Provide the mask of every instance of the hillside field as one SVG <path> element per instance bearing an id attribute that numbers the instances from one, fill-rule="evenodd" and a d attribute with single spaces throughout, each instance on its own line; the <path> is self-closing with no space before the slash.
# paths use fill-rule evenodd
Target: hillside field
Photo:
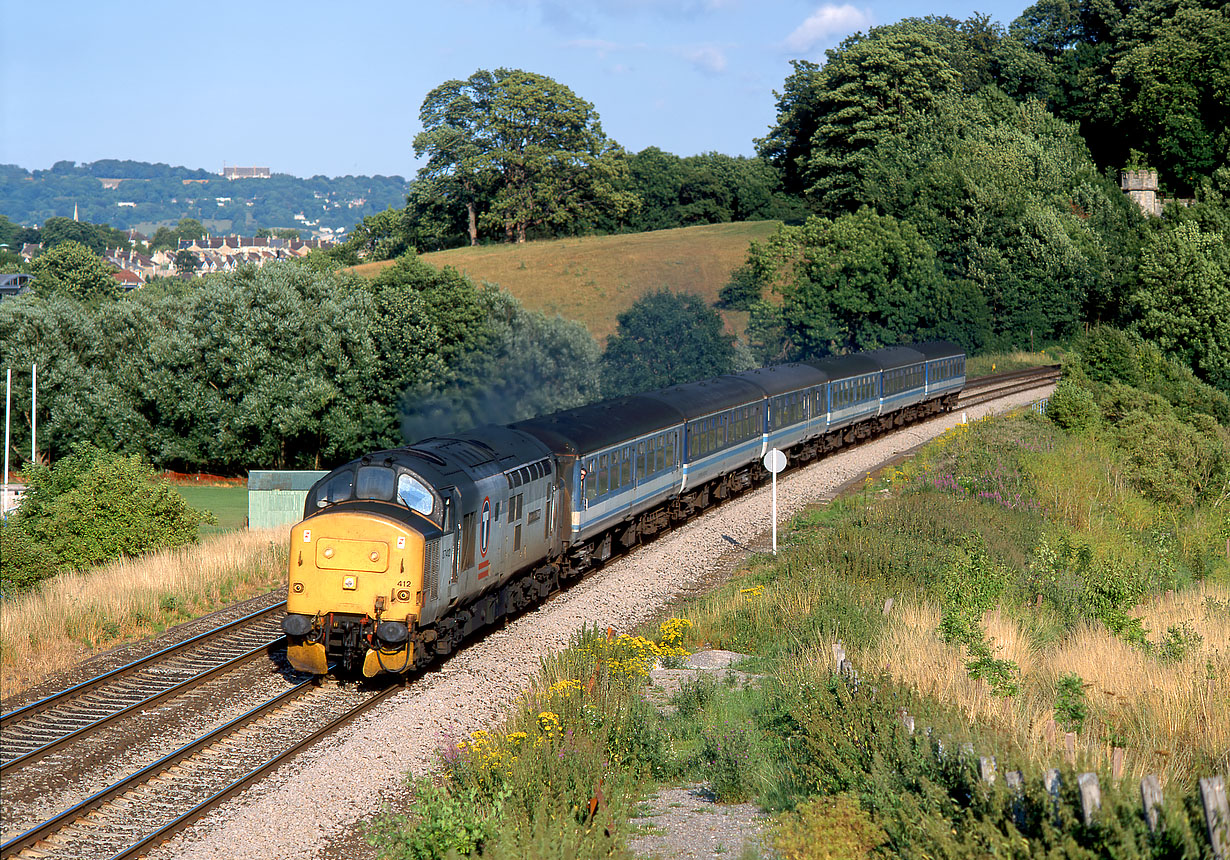
<path id="1" fill-rule="evenodd" d="M 698 226 L 636 234 L 546 240 L 517 245 L 503 244 L 461 248 L 421 255 L 423 260 L 437 267 L 452 266 L 478 283 L 489 282 L 503 287 L 529 308 L 583 322 L 600 344 L 617 329 L 617 317 L 641 296 L 664 286 L 674 291 L 698 294 L 712 305 L 733 270 L 744 262 L 750 241 L 766 239 L 780 224 L 774 220 Z M 729 332 L 741 334 L 746 324 L 747 313 L 722 311 Z M 363 264 L 350 270 L 365 276 L 373 276 L 392 261 Z"/>

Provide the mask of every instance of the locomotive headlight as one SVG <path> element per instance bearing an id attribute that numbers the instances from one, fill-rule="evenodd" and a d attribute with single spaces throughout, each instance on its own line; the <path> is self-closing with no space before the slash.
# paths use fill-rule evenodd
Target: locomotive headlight
<path id="1" fill-rule="evenodd" d="M 355 590 L 357 586 L 356 576 L 346 576 L 343 581 L 343 588 L 346 590 Z"/>
<path id="2" fill-rule="evenodd" d="M 298 593 L 302 593 L 304 590 L 304 584 L 300 582 L 295 582 L 292 586 L 293 592 Z"/>
<path id="3" fill-rule="evenodd" d="M 408 602 L 411 598 L 410 589 L 397 589 L 395 596 L 396 601 Z"/>

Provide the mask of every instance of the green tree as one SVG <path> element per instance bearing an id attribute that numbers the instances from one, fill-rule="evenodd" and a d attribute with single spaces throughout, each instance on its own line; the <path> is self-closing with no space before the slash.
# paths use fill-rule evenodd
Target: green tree
<path id="1" fill-rule="evenodd" d="M 120 287 L 113 274 L 111 266 L 81 243 L 71 240 L 66 240 L 41 254 L 31 262 L 30 271 L 35 277 L 35 290 L 42 296 L 61 295 L 88 302 L 94 302 L 119 297 Z"/>
<path id="2" fill-rule="evenodd" d="M 663 289 L 645 295 L 618 316 L 618 330 L 609 338 L 602 359 L 604 396 L 614 397 L 701 379 L 731 372 L 735 363 L 734 337 L 724 332 L 721 317 L 696 295 L 676 293 Z"/>
<path id="3" fill-rule="evenodd" d="M 83 245 L 96 254 L 101 255 L 108 248 L 128 248 L 132 246 L 124 232 L 112 229 L 108 224 L 99 225 L 62 217 L 52 217 L 45 221 L 40 231 L 39 239 L 48 250 L 63 242 L 74 241 Z"/>
<path id="4" fill-rule="evenodd" d="M 185 248 L 177 251 L 174 256 L 174 264 L 177 274 L 182 276 L 194 274 L 200 267 L 200 258 L 193 252 Z"/>
<path id="5" fill-rule="evenodd" d="M 1198 224 L 1189 221 L 1161 231 L 1143 251 L 1140 264 L 1140 287 L 1131 297 L 1137 329 L 1142 335 L 1158 344 L 1164 352 L 1191 366 L 1200 377 L 1224 391 L 1230 390 L 1230 235 L 1202 230 Z"/>
<path id="6" fill-rule="evenodd" d="M 424 129 L 414 140 L 415 156 L 428 158 L 418 177 L 466 211 L 470 244 L 476 244 L 480 227 L 499 229 L 506 240 L 523 242 L 532 228 L 562 225 L 591 207 L 624 210 L 635 202 L 624 190 L 623 163 L 617 146 L 606 139 L 592 105 L 549 77 L 503 67 L 493 72 L 478 70 L 467 81 L 451 80 L 431 90 L 419 112 Z"/>
<path id="7" fill-rule="evenodd" d="M 779 290 L 783 297 L 782 317 L 791 353 L 807 357 L 872 349 L 924 336 L 943 319 L 953 319 L 954 305 L 949 287 L 938 275 L 934 250 L 911 224 L 864 209 L 832 220 L 814 217 L 801 227 L 782 227 L 768 244 L 783 270 Z"/>

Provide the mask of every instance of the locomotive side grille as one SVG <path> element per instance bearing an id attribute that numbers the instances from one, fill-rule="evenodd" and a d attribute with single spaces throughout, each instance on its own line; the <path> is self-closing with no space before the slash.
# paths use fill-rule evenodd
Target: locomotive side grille
<path id="1" fill-rule="evenodd" d="M 436 599 L 438 595 L 439 544 L 439 538 L 427 542 L 425 547 L 424 572 L 424 589 L 432 600 Z"/>

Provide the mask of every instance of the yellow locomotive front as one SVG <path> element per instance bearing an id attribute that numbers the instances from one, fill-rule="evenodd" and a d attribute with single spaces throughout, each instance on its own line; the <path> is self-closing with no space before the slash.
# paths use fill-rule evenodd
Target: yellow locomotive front
<path id="1" fill-rule="evenodd" d="M 288 660 L 300 672 L 322 675 L 332 671 L 373 677 L 383 672 L 403 673 L 426 661 L 425 644 L 417 629 L 424 603 L 425 537 L 414 525 L 422 513 L 422 526 L 434 526 L 424 515 L 430 514 L 434 495 L 420 479 L 388 465 L 361 465 L 326 477 L 311 490 L 307 506 L 311 515 L 292 528 L 288 576 L 287 613 L 282 626 L 288 637 Z M 409 482 L 415 486 L 407 502 L 406 486 Z"/>

